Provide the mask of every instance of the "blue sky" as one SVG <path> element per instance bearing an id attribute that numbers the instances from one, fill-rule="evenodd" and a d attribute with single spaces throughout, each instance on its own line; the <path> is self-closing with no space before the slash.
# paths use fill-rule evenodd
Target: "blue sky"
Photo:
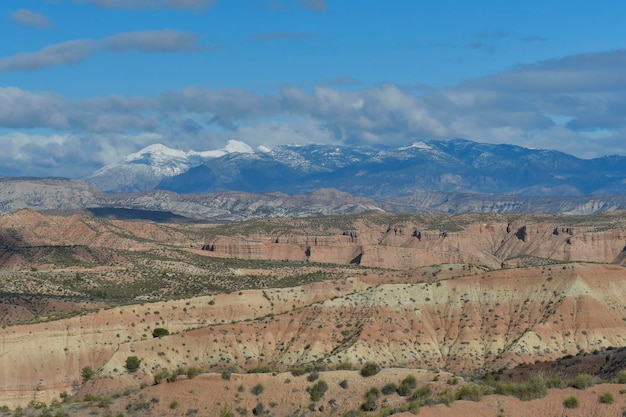
<path id="1" fill-rule="evenodd" d="M 2 0 L 0 7 L 0 161 L 0 175 L 59 176 L 80 178 L 154 142 L 181 149 L 207 150 L 221 147 L 229 139 L 243 140 L 252 146 L 297 143 L 373 144 L 402 145 L 420 140 L 464 138 L 481 142 L 514 144 L 526 147 L 556 149 L 585 158 L 626 153 L 626 14 L 626 3 L 621 0 L 579 1 L 463 1 L 233 0 Z"/>

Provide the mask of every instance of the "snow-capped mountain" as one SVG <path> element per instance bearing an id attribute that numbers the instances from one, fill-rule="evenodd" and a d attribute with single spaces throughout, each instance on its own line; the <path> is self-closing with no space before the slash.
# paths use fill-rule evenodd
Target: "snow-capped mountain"
<path id="1" fill-rule="evenodd" d="M 123 162 L 104 166 L 85 179 L 87 181 L 95 185 L 103 191 L 126 192 L 143 191 L 152 189 L 164 179 L 176 176 L 185 173 L 191 168 L 202 164 L 209 160 L 233 153 L 254 153 L 253 149 L 246 143 L 230 139 L 224 148 L 200 152 L 192 150 L 184 151 L 170 148 L 162 144 L 153 144 L 127 156 Z"/>
<path id="2" fill-rule="evenodd" d="M 626 157 L 616 156 L 585 160 L 557 151 L 524 148 L 519 146 L 487 144 L 458 139 L 449 141 L 426 140 L 400 147 L 357 147 L 315 144 L 278 146 L 272 149 L 261 147 L 254 149 L 243 143 L 231 141 L 224 149 L 204 152 L 185 152 L 166 148 L 161 145 L 148 147 L 137 153 L 128 156 L 124 163 L 103 168 L 87 179 L 106 191 L 123 191 L 157 189 L 173 191 L 179 193 L 203 193 L 227 191 L 305 193 L 324 188 L 333 188 L 352 194 L 381 199 L 412 197 L 415 193 L 428 191 L 520 195 L 551 195 L 626 194 Z"/>

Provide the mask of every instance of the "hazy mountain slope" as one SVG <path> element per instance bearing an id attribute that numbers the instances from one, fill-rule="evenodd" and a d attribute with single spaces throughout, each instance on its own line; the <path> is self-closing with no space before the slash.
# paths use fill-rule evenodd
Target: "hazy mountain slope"
<path id="1" fill-rule="evenodd" d="M 522 195 L 578 195 L 600 193 L 626 193 L 626 157 L 613 156 L 591 160 L 584 160 L 556 151 L 528 149 L 516 146 L 484 144 L 459 139 L 450 141 L 425 141 L 398 148 L 355 148 L 324 145 L 280 146 L 269 152 L 256 151 L 248 154 L 231 154 L 210 160 L 181 174 L 165 179 L 156 187 L 181 193 L 194 192 L 214 192 L 228 190 L 255 192 L 279 191 L 293 194 L 308 192 L 318 188 L 335 188 L 345 192 L 381 199 L 400 197 L 427 191 Z"/>
<path id="2" fill-rule="evenodd" d="M 230 140 L 224 148 L 210 151 L 198 152 L 173 149 L 161 144 L 150 145 L 135 153 L 128 155 L 123 162 L 104 166 L 85 179 L 103 191 L 128 192 L 143 191 L 153 189 L 162 179 L 172 177 L 186 172 L 191 168 L 199 165 L 208 160 L 216 158 L 232 153 L 249 153 L 253 152 L 252 148 L 242 142 Z"/>
<path id="3" fill-rule="evenodd" d="M 317 189 L 312 193 L 301 194 L 228 192 L 201 194 L 177 194 L 172 192 L 155 190 L 140 193 L 112 194 L 101 193 L 95 186 L 77 180 L 25 178 L 0 178 L 0 214 L 9 213 L 25 208 L 40 210 L 90 210 L 101 215 L 115 216 L 117 210 L 120 217 L 127 218 L 133 215 L 137 218 L 159 220 L 167 219 L 184 220 L 179 217 L 197 221 L 230 221 L 254 218 L 356 213 L 373 210 L 403 213 L 554 213 L 589 214 L 626 209 L 626 195 L 546 196 L 505 196 L 478 194 L 429 192 L 416 192 L 403 197 L 380 200 L 349 194 L 331 189 Z"/>

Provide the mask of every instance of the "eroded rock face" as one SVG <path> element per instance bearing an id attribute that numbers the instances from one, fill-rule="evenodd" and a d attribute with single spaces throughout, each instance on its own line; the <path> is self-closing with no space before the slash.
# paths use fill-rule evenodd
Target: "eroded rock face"
<path id="1" fill-rule="evenodd" d="M 193 299 L 120 307 L 48 323 L 10 327 L 0 330 L 3 354 L 0 358 L 0 394 L 6 404 L 22 404 L 34 399 L 48 401 L 80 385 L 80 369 L 87 365 L 99 370 L 95 378 L 118 379 L 120 387 L 134 382 L 123 368 L 127 356 L 135 355 L 143 360 L 138 376 L 149 379 L 158 369 L 195 365 L 216 371 L 233 364 L 243 369 L 267 363 L 286 370 L 295 365 L 319 361 L 332 365 L 348 360 L 355 364 L 371 360 L 387 366 L 445 369 L 465 373 L 558 358 L 568 354 L 626 345 L 626 310 L 622 307 L 626 294 L 626 275 L 622 266 L 591 264 L 564 264 L 515 270 L 504 270 L 430 283 L 417 283 L 417 277 L 407 276 L 404 282 L 389 283 L 384 277 L 360 276 L 301 287 L 247 291 Z M 174 334 L 158 339 L 151 338 L 151 329 L 164 327 Z"/>
<path id="2" fill-rule="evenodd" d="M 409 269 L 429 265 L 447 263 L 461 263 L 483 265 L 494 268 L 519 266 L 521 258 L 527 257 L 542 258 L 563 261 L 585 261 L 623 264 L 626 239 L 626 228 L 621 224 L 608 229 L 592 225 L 575 227 L 538 220 L 507 222 L 504 217 L 485 222 L 476 217 L 476 221 L 465 224 L 461 230 L 447 230 L 445 219 L 438 230 L 427 229 L 425 224 L 414 223 L 391 227 L 379 225 L 365 221 L 355 222 L 356 230 L 348 232 L 336 230 L 332 235 L 324 236 L 263 234 L 248 236 L 219 236 L 209 240 L 206 244 L 211 256 L 270 260 L 306 260 L 325 263 L 350 264 L 358 257 L 358 263 L 362 266 L 400 269 Z"/>
<path id="3" fill-rule="evenodd" d="M 267 232 L 206 239 L 204 255 L 256 259 L 292 259 L 389 268 L 395 271 L 345 267 L 334 279 L 299 287 L 240 292 L 90 311 L 71 318 L 44 323 L 9 326 L 0 330 L 0 400 L 9 406 L 24 405 L 33 399 L 50 403 L 63 391 L 74 392 L 81 386 L 80 370 L 86 365 L 98 370 L 96 380 L 114 381 L 117 388 L 139 383 L 141 378 L 150 382 L 158 369 L 196 365 L 208 370 L 220 370 L 231 364 L 244 369 L 260 364 L 271 364 L 285 370 L 295 365 L 320 361 L 327 363 L 376 361 L 384 366 L 404 366 L 452 370 L 467 373 L 556 358 L 611 347 L 626 346 L 626 275 L 625 234 L 620 215 L 598 222 L 572 218 L 567 223 L 548 218 L 507 218 L 503 216 L 461 216 L 434 218 L 402 218 L 391 225 L 363 217 L 336 226 L 317 229 L 311 225 L 324 219 L 286 219 L 265 224 Z M 200 253 L 188 245 L 201 246 L 184 226 L 166 227 L 152 223 L 107 221 L 81 216 L 44 216 L 29 210 L 0 218 L 3 267 L 12 263 L 29 247 L 81 244 L 91 248 L 83 255 L 97 258 L 100 248 L 116 248 L 139 251 L 166 245 Z M 595 263 L 569 263 L 501 270 L 547 258 L 564 261 L 581 260 Z M 142 366 L 136 377 L 125 373 L 124 362 L 131 354 L 142 358 Z M 167 328 L 171 335 L 155 340 L 151 331 L 157 327 Z M 1 309 L 5 315 L 18 305 L 14 303 Z M 456 264 L 418 269 L 420 265 Z M 16 267 L 29 268 L 23 257 Z"/>

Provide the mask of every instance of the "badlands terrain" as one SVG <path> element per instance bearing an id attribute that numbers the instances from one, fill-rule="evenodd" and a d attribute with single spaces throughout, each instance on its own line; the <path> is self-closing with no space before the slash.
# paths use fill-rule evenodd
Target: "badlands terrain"
<path id="1" fill-rule="evenodd" d="M 99 217 L 89 214 L 22 210 L 0 216 L 0 415 L 293 416 L 389 415 L 460 416 L 622 416 L 626 405 L 626 212 L 610 212 L 591 216 L 476 214 L 442 215 L 402 215 L 371 212 L 351 215 L 269 219 L 223 224 L 172 223 Z"/>

